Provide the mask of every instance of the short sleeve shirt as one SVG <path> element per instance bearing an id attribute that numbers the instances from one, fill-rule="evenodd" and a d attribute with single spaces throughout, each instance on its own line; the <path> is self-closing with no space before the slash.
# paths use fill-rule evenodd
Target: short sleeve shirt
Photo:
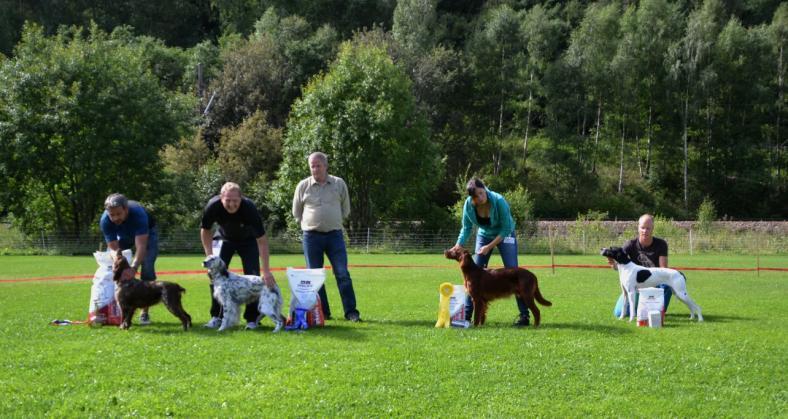
<path id="1" fill-rule="evenodd" d="M 260 215 L 256 207 L 252 201 L 246 197 L 242 197 L 239 209 L 233 214 L 228 213 L 221 202 L 221 197 L 218 195 L 210 199 L 204 209 L 200 227 L 210 230 L 215 222 L 218 226 L 218 232 L 221 239 L 233 242 L 238 242 L 257 239 L 265 234 L 265 229 Z"/>
<path id="2" fill-rule="evenodd" d="M 628 241 L 624 244 L 623 249 L 635 264 L 646 267 L 659 267 L 659 257 L 662 256 L 668 257 L 668 245 L 666 241 L 660 238 L 654 237 L 651 246 L 647 247 L 643 247 L 637 238 Z"/>
<path id="3" fill-rule="evenodd" d="M 119 226 L 111 221 L 107 210 L 104 211 L 100 219 L 99 225 L 106 242 L 109 243 L 116 240 L 122 243 L 122 247 L 128 248 L 133 243 L 136 236 L 148 234 L 150 230 L 155 226 L 154 218 L 148 214 L 146 210 L 136 201 L 128 201 L 128 217 Z"/>

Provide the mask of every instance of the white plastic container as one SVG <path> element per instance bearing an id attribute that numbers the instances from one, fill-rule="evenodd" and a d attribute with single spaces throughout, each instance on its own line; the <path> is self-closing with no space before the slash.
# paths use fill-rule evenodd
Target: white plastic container
<path id="1" fill-rule="evenodd" d="M 653 310 L 648 312 L 648 317 L 649 327 L 654 328 L 660 328 L 662 325 L 662 311 L 659 311 Z"/>

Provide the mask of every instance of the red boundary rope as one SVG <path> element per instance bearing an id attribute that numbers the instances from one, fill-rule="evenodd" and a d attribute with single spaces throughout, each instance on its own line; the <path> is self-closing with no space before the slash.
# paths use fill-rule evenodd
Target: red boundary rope
<path id="1" fill-rule="evenodd" d="M 768 271 L 783 272 L 788 272 L 788 268 L 773 268 L 769 267 L 749 268 L 725 268 L 703 267 L 673 267 L 673 269 L 691 271 L 723 271 L 746 272 Z M 46 281 L 62 281 L 91 279 L 93 275 L 72 275 L 70 276 L 36 277 L 32 278 L 6 279 L 0 279 L 0 283 L 12 283 Z M 455 265 L 395 265 L 369 264 L 356 264 L 354 265 L 349 265 L 349 268 L 401 268 L 405 269 L 420 268 L 449 269 L 455 267 Z M 567 264 L 556 264 L 554 265 L 525 265 L 521 267 L 532 269 L 569 268 L 590 269 L 610 269 L 610 265 Z M 178 271 L 167 271 L 157 272 L 157 275 L 169 276 L 172 275 L 188 275 L 205 274 L 206 270 L 180 270 Z M 285 271 L 286 267 L 273 267 L 271 271 Z M 242 273 L 242 270 L 234 269 L 233 272 Z M 325 269 L 332 269 L 328 265 Z"/>

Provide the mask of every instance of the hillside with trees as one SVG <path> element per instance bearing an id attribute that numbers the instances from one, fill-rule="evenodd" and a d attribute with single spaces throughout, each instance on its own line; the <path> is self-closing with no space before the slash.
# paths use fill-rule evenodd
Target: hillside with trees
<path id="1" fill-rule="evenodd" d="M 29 234 L 43 231 L 77 235 L 95 231 L 104 196 L 119 191 L 150 206 L 166 229 L 196 229 L 202 206 L 224 181 L 235 180 L 256 203 L 275 232 L 294 228 L 289 212 L 294 183 L 309 174 L 305 156 L 318 149 L 330 155 L 330 172 L 346 179 L 352 196 L 352 230 L 385 222 L 418 222 L 425 230 L 456 226 L 455 213 L 465 180 L 475 174 L 512 200 L 518 220 L 575 219 L 579 214 L 602 213 L 613 219 L 631 219 L 646 211 L 677 219 L 695 219 L 702 204 L 726 219 L 788 219 L 788 115 L 785 91 L 788 4 L 778 1 L 544 1 L 330 0 L 56 1 L 0 0 L 0 218 Z"/>

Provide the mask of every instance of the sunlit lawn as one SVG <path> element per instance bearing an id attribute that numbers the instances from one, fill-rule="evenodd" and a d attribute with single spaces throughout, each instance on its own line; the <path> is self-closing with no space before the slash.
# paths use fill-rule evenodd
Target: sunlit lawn
<path id="1" fill-rule="evenodd" d="M 703 309 L 706 323 L 689 322 L 687 308 L 673 299 L 663 330 L 643 328 L 613 318 L 611 312 L 618 293 L 617 276 L 609 269 L 535 268 L 543 294 L 555 305 L 544 309 L 541 329 L 510 327 L 517 311 L 513 299 L 492 304 L 487 325 L 477 329 L 435 329 L 438 284 L 445 281 L 461 283 L 456 265 L 438 255 L 350 255 L 350 264 L 387 266 L 351 268 L 363 323 L 330 320 L 325 328 L 273 334 L 268 319 L 257 331 L 238 330 L 222 334 L 198 326 L 209 319 L 208 284 L 198 256 L 162 256 L 157 266 L 159 271 L 195 271 L 187 274 L 161 275 L 161 279 L 179 282 L 188 290 L 183 300 L 197 327 L 182 333 L 177 320 L 162 307 L 152 309 L 153 325 L 122 331 L 114 327 L 48 326 L 52 319 L 85 319 L 91 286 L 89 279 L 0 283 L 0 347 L 2 351 L 0 416 L 245 416 L 268 417 L 317 416 L 646 416 L 702 416 L 777 417 L 786 415 L 786 358 L 788 274 L 781 272 L 687 271 L 689 292 Z M 0 256 L 0 280 L 93 274 L 96 266 L 91 257 L 20 257 Z M 672 265 L 690 267 L 756 267 L 754 257 L 672 256 Z M 604 258 L 591 256 L 558 256 L 555 264 L 604 264 Z M 301 255 L 274 255 L 271 262 L 277 267 L 304 265 Z M 530 266 L 550 265 L 550 256 L 521 255 L 521 263 Z M 332 277 L 327 288 L 335 313 L 341 314 L 341 303 Z M 788 267 L 788 257 L 761 258 L 761 266 Z M 276 280 L 287 290 L 284 271 L 275 271 Z"/>

